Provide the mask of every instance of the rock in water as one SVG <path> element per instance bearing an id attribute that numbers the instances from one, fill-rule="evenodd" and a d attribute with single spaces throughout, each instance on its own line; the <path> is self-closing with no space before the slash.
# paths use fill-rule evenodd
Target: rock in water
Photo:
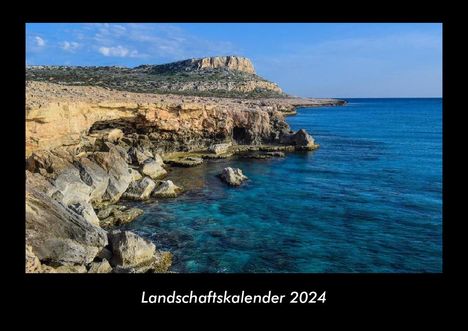
<path id="1" fill-rule="evenodd" d="M 234 168 L 228 167 L 223 169 L 223 171 L 219 176 L 221 179 L 227 183 L 232 186 L 240 186 L 244 181 L 248 179 L 242 172 L 242 170 L 238 168 Z"/>
<path id="2" fill-rule="evenodd" d="M 147 200 L 150 196 L 153 191 L 156 187 L 156 183 L 151 179 L 148 176 L 140 180 L 132 182 L 127 190 L 123 195 L 124 198 L 136 200 Z"/>
<path id="3" fill-rule="evenodd" d="M 172 198 L 177 197 L 181 192 L 182 194 L 182 188 L 181 188 L 177 186 L 170 180 L 164 180 L 166 181 L 161 181 L 159 185 L 153 193 L 153 196 L 159 198 Z"/>
<path id="4" fill-rule="evenodd" d="M 140 273 L 151 271 L 156 272 L 166 272 L 170 266 L 171 262 L 171 254 L 167 252 L 158 252 L 155 245 L 149 241 L 129 231 L 113 231 L 108 234 L 113 253 L 113 257 L 110 262 L 114 269 L 115 272 Z"/>
<path id="5" fill-rule="evenodd" d="M 296 150 L 311 150 L 315 149 L 319 146 L 317 145 L 316 145 L 314 140 L 313 137 L 308 134 L 304 129 L 301 129 L 296 132 L 292 134 L 287 134 L 282 136 L 281 141 L 281 143 L 286 144 L 290 144 L 294 145 Z"/>
<path id="6" fill-rule="evenodd" d="M 157 179 L 162 177 L 166 175 L 167 171 L 162 167 L 160 163 L 157 162 L 153 159 L 147 159 L 140 167 L 140 171 L 141 173 L 150 177 L 153 179 Z"/>

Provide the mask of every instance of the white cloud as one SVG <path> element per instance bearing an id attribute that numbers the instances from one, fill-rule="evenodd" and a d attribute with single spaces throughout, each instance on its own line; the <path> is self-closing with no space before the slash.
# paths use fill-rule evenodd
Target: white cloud
<path id="1" fill-rule="evenodd" d="M 72 52 L 79 48 L 80 46 L 80 44 L 76 42 L 73 42 L 65 41 L 61 44 L 61 48 L 66 51 Z"/>
<path id="2" fill-rule="evenodd" d="M 36 46 L 41 47 L 45 46 L 46 42 L 44 39 L 38 36 L 36 36 L 34 40 L 35 40 Z"/>
<path id="3" fill-rule="evenodd" d="M 139 55 L 137 50 L 130 50 L 120 45 L 119 46 L 113 47 L 101 47 L 98 49 L 99 53 L 100 53 L 105 56 L 120 57 L 136 57 Z"/>

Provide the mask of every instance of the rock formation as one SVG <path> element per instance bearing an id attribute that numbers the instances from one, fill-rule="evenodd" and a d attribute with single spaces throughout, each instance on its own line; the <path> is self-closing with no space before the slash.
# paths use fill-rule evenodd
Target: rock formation
<path id="1" fill-rule="evenodd" d="M 238 57 L 216 57 L 178 62 L 164 66 L 142 66 L 132 69 L 113 68 L 41 67 L 27 70 L 26 107 L 26 272 L 76 273 L 139 272 L 167 272 L 172 262 L 171 253 L 158 251 L 154 244 L 131 232 L 113 229 L 134 220 L 144 211 L 120 204 L 120 200 L 142 200 L 175 197 L 183 190 L 170 180 L 161 180 L 172 166 L 195 166 L 201 164 L 204 158 L 225 158 L 237 153 L 256 151 L 260 157 L 284 156 L 283 151 L 310 150 L 317 147 L 312 137 L 303 130 L 291 132 L 283 114 L 291 114 L 297 106 L 320 106 L 340 103 L 333 100 L 286 98 L 277 86 L 256 76 L 250 60 Z M 194 89 L 212 91 L 218 90 L 218 84 L 243 94 L 246 98 L 195 97 Z M 188 96 L 137 92 L 155 92 L 159 83 L 167 85 L 168 72 L 175 75 L 173 85 L 194 95 Z M 240 169 L 225 168 L 220 177 L 231 185 L 237 186 L 247 179 Z M 275 92 L 276 98 L 251 99 L 248 93 L 259 88 Z M 221 81 L 212 79 L 217 75 L 224 77 Z M 188 80 L 184 80 L 184 73 L 189 73 Z M 164 77 L 158 83 L 156 77 Z"/>
<path id="2" fill-rule="evenodd" d="M 237 168 L 234 168 L 228 167 L 223 169 L 223 171 L 219 176 L 223 181 L 232 186 L 240 186 L 244 181 L 248 179 L 243 173 L 241 169 Z"/>

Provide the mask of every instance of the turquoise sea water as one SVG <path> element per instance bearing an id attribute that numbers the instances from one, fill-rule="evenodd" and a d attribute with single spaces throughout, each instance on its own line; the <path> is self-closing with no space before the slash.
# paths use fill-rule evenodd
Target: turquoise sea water
<path id="1" fill-rule="evenodd" d="M 297 115 L 286 119 L 293 129 L 306 128 L 321 146 L 318 151 L 289 153 L 286 158 L 265 160 L 225 160 L 209 161 L 199 167 L 172 171 L 169 177 L 187 189 L 187 193 L 176 199 L 142 204 L 146 214 L 127 227 L 155 242 L 158 248 L 171 251 L 174 255 L 173 271 L 185 272 L 442 272 L 442 99 L 349 99 L 347 106 L 299 109 Z M 229 188 L 215 176 L 226 166 L 240 167 L 250 180 L 240 188 Z"/>

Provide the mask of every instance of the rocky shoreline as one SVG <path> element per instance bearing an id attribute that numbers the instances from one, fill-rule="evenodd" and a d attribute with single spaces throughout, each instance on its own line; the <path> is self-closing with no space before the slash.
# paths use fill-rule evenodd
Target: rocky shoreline
<path id="1" fill-rule="evenodd" d="M 341 100 L 325 99 L 273 98 L 252 100 L 205 97 L 192 97 L 115 91 L 93 86 L 71 86 L 42 82 L 27 82 L 26 91 L 26 272 L 68 273 L 123 273 L 170 272 L 172 253 L 158 250 L 154 244 L 132 232 L 119 230 L 119 226 L 132 221 L 142 214 L 142 210 L 124 206 L 125 200 L 154 200 L 172 198 L 184 193 L 184 188 L 164 178 L 173 167 L 193 167 L 210 159 L 227 158 L 235 156 L 257 158 L 283 157 L 285 151 L 303 151 L 319 148 L 313 138 L 304 130 L 292 132 L 283 117 L 294 113 L 297 107 L 310 107 L 342 104 Z M 225 176 L 239 175 L 236 168 Z"/>

